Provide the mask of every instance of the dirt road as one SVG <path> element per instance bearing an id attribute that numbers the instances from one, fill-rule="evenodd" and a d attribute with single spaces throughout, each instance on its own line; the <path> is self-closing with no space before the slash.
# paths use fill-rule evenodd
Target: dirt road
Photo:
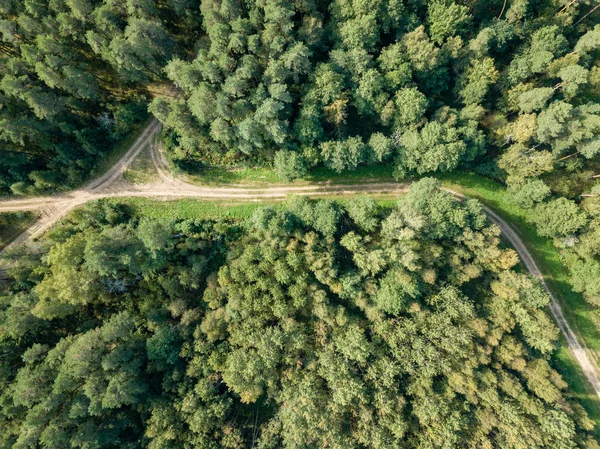
<path id="1" fill-rule="evenodd" d="M 156 137 L 162 127 L 159 121 L 153 119 L 132 146 L 109 171 L 80 189 L 69 193 L 45 197 L 5 201 L 0 201 L 0 212 L 41 210 L 41 217 L 36 223 L 1 251 L 0 254 L 11 248 L 38 237 L 69 212 L 75 208 L 91 200 L 113 197 L 142 197 L 158 199 L 172 199 L 183 198 L 249 200 L 283 198 L 291 194 L 301 194 L 313 196 L 330 194 L 347 195 L 362 193 L 382 193 L 401 194 L 407 191 L 409 185 L 400 183 L 368 183 L 349 185 L 317 184 L 301 186 L 278 186 L 259 188 L 242 186 L 226 187 L 201 186 L 189 184 L 172 176 L 164 159 L 158 150 Z M 500 228 L 504 236 L 517 251 L 528 271 L 539 279 L 550 297 L 550 311 L 567 342 L 568 346 L 596 394 L 600 399 L 600 381 L 598 370 L 566 320 L 559 302 L 549 289 L 535 261 L 516 231 L 504 220 L 489 208 L 485 208 L 486 213 Z M 159 176 L 159 181 L 152 184 L 133 186 L 123 181 L 122 174 L 143 149 L 150 147 L 152 160 Z M 450 191 L 459 198 L 464 195 Z"/>

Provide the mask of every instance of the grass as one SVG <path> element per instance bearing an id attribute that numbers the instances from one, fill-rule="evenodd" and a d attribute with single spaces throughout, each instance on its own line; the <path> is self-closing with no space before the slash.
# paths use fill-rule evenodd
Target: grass
<path id="1" fill-rule="evenodd" d="M 340 184 L 365 183 L 375 179 L 382 181 L 393 181 L 392 172 L 393 166 L 360 166 L 354 171 L 341 173 L 322 167 L 311 170 L 304 178 L 296 180 L 290 183 L 285 183 L 280 180 L 272 168 L 266 167 L 244 168 L 209 167 L 192 174 L 187 173 L 184 175 L 187 181 L 197 184 L 208 185 L 215 185 L 238 184 L 263 186 L 284 185 L 305 185 L 317 182 L 328 182 Z"/>
<path id="2" fill-rule="evenodd" d="M 149 200 L 144 198 L 116 198 L 114 199 L 105 199 L 101 201 L 118 204 L 125 204 L 131 208 L 134 215 L 159 219 L 220 219 L 224 218 L 241 219 L 249 217 L 253 211 L 262 206 L 271 205 L 276 206 L 281 204 L 281 202 L 270 201 L 266 202 L 244 202 L 236 203 L 229 201 L 207 201 L 192 199 L 183 199 L 164 201 Z"/>
<path id="3" fill-rule="evenodd" d="M 305 176 L 304 180 L 311 182 L 324 182 L 331 181 L 338 184 L 361 183 L 366 183 L 375 180 L 382 182 L 389 181 L 395 181 L 392 175 L 394 168 L 392 165 L 374 165 L 370 166 L 359 166 L 356 170 L 342 173 L 338 173 L 330 169 L 323 167 L 318 167 L 312 170 Z"/>
<path id="4" fill-rule="evenodd" d="M 159 219 L 221 219 L 225 218 L 236 219 L 244 219 L 250 217 L 256 209 L 268 206 L 278 208 L 283 207 L 283 200 L 265 200 L 233 202 L 228 200 L 209 201 L 194 199 L 183 199 L 162 201 L 130 197 L 132 198 L 113 198 L 98 200 L 102 202 L 117 204 L 125 204 L 130 207 L 134 215 Z M 396 197 L 389 195 L 372 196 L 380 206 L 390 208 L 396 203 Z M 325 198 L 337 200 L 343 204 L 349 198 L 338 195 L 320 195 L 319 198 Z"/>
<path id="5" fill-rule="evenodd" d="M 159 178 L 158 174 L 154 166 L 154 163 L 151 156 L 150 146 L 146 146 L 131 163 L 123 174 L 123 178 L 128 182 L 135 184 L 147 184 L 158 180 Z"/>
<path id="6" fill-rule="evenodd" d="M 35 221 L 36 215 L 31 212 L 9 212 L 9 213 L 0 213 L 0 249 L 2 249 L 23 232 Z"/>
<path id="7" fill-rule="evenodd" d="M 272 168 L 261 167 L 253 168 L 237 168 L 215 167 L 207 167 L 193 174 L 187 173 L 184 176 L 187 181 L 197 184 L 211 185 L 236 184 L 259 184 L 271 185 L 280 183 L 279 179 Z"/>
<path id="8" fill-rule="evenodd" d="M 594 420 L 595 426 L 594 433 L 596 438 L 600 440 L 600 409 L 597 397 L 591 389 L 588 382 L 579 366 L 574 360 L 572 355 L 569 351 L 566 342 L 561 333 L 561 346 L 553 352 L 552 362 L 553 368 L 558 371 L 568 384 L 570 394 L 574 398 L 584 407 L 590 419 Z"/>

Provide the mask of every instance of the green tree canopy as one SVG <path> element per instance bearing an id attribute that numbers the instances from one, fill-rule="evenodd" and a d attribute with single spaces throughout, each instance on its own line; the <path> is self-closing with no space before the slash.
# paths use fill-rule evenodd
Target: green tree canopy
<path id="1" fill-rule="evenodd" d="M 416 448 L 470 446 L 517 448 L 594 448 L 586 413 L 565 392 L 566 384 L 549 362 L 558 332 L 543 309 L 549 300 L 538 280 L 512 270 L 518 259 L 514 251 L 500 247 L 499 228 L 489 224 L 478 201 L 459 202 L 441 189 L 438 180 L 421 180 L 392 208 L 381 208 L 371 199 L 360 196 L 346 204 L 297 197 L 278 208 L 258 208 L 247 221 L 161 220 L 137 217 L 113 202 L 76 211 L 43 243 L 50 248 L 49 256 L 22 266 L 0 298 L 0 329 L 2 336 L 0 423 L 2 446 L 98 448 L 273 447 Z"/>

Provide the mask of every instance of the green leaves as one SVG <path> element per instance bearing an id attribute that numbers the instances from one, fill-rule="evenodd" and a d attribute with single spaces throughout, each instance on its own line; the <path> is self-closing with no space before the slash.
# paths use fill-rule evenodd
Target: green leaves
<path id="1" fill-rule="evenodd" d="M 562 198 L 558 198 L 545 203 L 540 204 L 536 207 L 534 216 L 532 214 L 532 220 L 535 224 L 540 235 L 551 237 L 567 236 L 575 233 L 583 228 L 588 222 L 587 216 L 573 201 Z"/>
<path id="2" fill-rule="evenodd" d="M 551 192 L 549 187 L 542 181 L 537 179 L 535 180 L 529 180 L 523 184 L 519 184 L 510 187 L 513 194 L 513 201 L 520 206 L 524 208 L 532 208 L 534 205 L 543 201 L 549 196 Z"/>
<path id="3" fill-rule="evenodd" d="M 345 170 L 355 170 L 359 165 L 367 160 L 367 147 L 360 137 L 350 137 L 343 141 L 330 141 L 322 143 L 319 148 L 326 167 L 330 168 L 339 173 Z"/>
<path id="4" fill-rule="evenodd" d="M 441 45 L 445 39 L 460 33 L 470 20 L 467 7 L 455 3 L 451 1 L 437 1 L 437 0 L 428 4 L 428 16 L 427 20 L 429 25 L 429 33 L 433 41 Z"/>
<path id="5" fill-rule="evenodd" d="M 379 216 L 379 208 L 376 202 L 371 197 L 363 196 L 358 196 L 350 200 L 344 205 L 347 212 L 350 217 L 362 230 L 369 232 L 373 232 L 379 224 L 380 221 Z"/>
<path id="6" fill-rule="evenodd" d="M 459 205 L 449 193 L 441 190 L 441 183 L 433 178 L 424 178 L 413 185 L 409 193 L 399 200 L 398 211 L 405 216 L 407 221 L 415 223 L 414 229 L 421 232 L 429 239 L 452 238 L 460 234 L 463 228 L 471 226 L 477 229 L 477 225 L 484 216 L 480 207 L 471 211 Z"/>
<path id="7" fill-rule="evenodd" d="M 540 113 L 537 122 L 537 138 L 541 142 L 550 144 L 555 152 L 559 154 L 578 145 L 581 153 L 587 158 L 591 158 L 600 152 L 598 141 L 600 134 L 600 105 L 593 103 L 586 104 L 576 107 L 563 101 L 555 101 L 545 110 Z"/>
<path id="8" fill-rule="evenodd" d="M 523 93 L 518 97 L 519 106 L 520 110 L 525 113 L 530 113 L 534 111 L 542 110 L 546 105 L 547 101 L 554 95 L 554 88 L 536 88 Z"/>
<path id="9" fill-rule="evenodd" d="M 162 16 L 164 12 L 142 3 L 130 6 L 90 2 L 86 0 L 69 0 L 57 3 L 20 2 L 0 11 L 2 34 L 0 45 L 0 58 L 5 69 L 0 77 L 0 94 L 2 105 L 0 116 L 0 140 L 13 142 L 7 149 L 12 156 L 2 167 L 1 188 L 8 192 L 22 194 L 73 187 L 80 184 L 98 162 L 103 154 L 145 117 L 143 111 L 146 95 L 137 83 L 155 80 L 174 48 Z M 128 122 L 118 112 L 131 106 L 138 111 Z M 20 128 L 17 134 L 13 128 Z"/>
<path id="10" fill-rule="evenodd" d="M 553 167 L 553 156 L 549 151 L 539 150 L 535 148 L 528 148 L 522 144 L 515 144 L 510 146 L 506 152 L 502 156 L 497 164 L 509 174 L 508 183 L 510 184 L 522 182 L 525 178 L 538 176 L 544 173 L 552 171 Z"/>
<path id="11" fill-rule="evenodd" d="M 490 87 L 494 85 L 499 78 L 499 74 L 495 67 L 493 58 L 487 58 L 473 61 L 461 81 L 462 89 L 458 92 L 465 105 L 470 105 L 482 103 Z"/>
<path id="12" fill-rule="evenodd" d="M 288 182 L 298 178 L 302 178 L 306 173 L 306 165 L 301 155 L 296 152 L 292 151 L 281 150 L 275 154 L 274 161 L 274 169 L 280 179 Z"/>
<path id="13" fill-rule="evenodd" d="M 424 179 L 390 211 L 361 196 L 344 204 L 296 198 L 281 207 L 260 209 L 245 223 L 130 219 L 121 209 L 81 214 L 52 235 L 56 242 L 38 269 L 26 271 L 0 301 L 0 382 L 0 446 L 207 448 L 266 447 L 406 448 L 483 447 L 584 447 L 587 434 L 564 392 L 565 384 L 547 361 L 558 332 L 543 310 L 549 299 L 536 281 L 510 270 L 518 260 L 514 251 L 501 248 L 498 228 L 488 225 L 479 202 L 457 202 L 433 179 Z M 0 138 L 3 148 L 1 189 L 25 194 L 81 181 L 101 155 L 142 116 L 143 92 L 164 74 L 183 91 L 183 98 L 156 98 L 149 109 L 165 124 L 167 149 L 175 161 L 199 160 L 216 164 L 271 162 L 281 179 L 294 180 L 319 163 L 340 173 L 363 164 L 395 162 L 398 177 L 473 167 L 507 181 L 516 204 L 529 209 L 541 235 L 554 237 L 570 258 L 574 287 L 597 304 L 597 200 L 586 195 L 584 210 L 571 199 L 548 199 L 551 193 L 592 194 L 594 159 L 600 152 L 597 55 L 599 30 L 583 21 L 567 31 L 577 8 L 550 14 L 545 2 L 512 1 L 503 12 L 482 2 L 371 0 L 316 2 L 189 0 L 104 2 L 66 0 L 62 2 L 11 1 L 0 6 Z"/>
<path id="14" fill-rule="evenodd" d="M 590 259 L 586 260 L 579 260 L 572 264 L 571 273 L 571 280 L 574 290 L 585 294 L 587 301 L 596 305 L 600 305 L 600 262 L 594 259 Z"/>
<path id="15" fill-rule="evenodd" d="M 466 144 L 460 139 L 458 130 L 450 125 L 439 123 L 441 122 L 433 121 L 425 124 L 421 130 L 412 129 L 404 133 L 400 140 L 400 152 L 403 164 L 408 168 L 415 170 L 421 174 L 433 171 L 448 171 L 454 169 L 458 164 L 460 157 L 466 150 Z"/>
<path id="16" fill-rule="evenodd" d="M 513 250 L 501 249 L 498 228 L 489 226 L 478 202 L 459 202 L 441 189 L 439 181 L 428 179 L 417 182 L 392 210 L 380 209 L 371 198 L 358 197 L 346 205 L 297 197 L 277 208 L 259 208 L 247 223 L 177 222 L 132 218 L 108 208 L 105 213 L 84 210 L 53 235 L 58 240 L 30 286 L 23 284 L 0 301 L 0 328 L 4 358 L 1 366 L 0 421 L 6 430 L 0 438 L 3 444 L 112 448 L 137 446 L 142 439 L 152 447 L 243 447 L 250 445 L 297 447 L 301 445 L 351 447 L 441 447 L 450 440 L 476 446 L 483 436 L 492 444 L 500 444 L 508 438 L 577 447 L 587 433 L 574 418 L 563 391 L 566 385 L 546 360 L 559 333 L 543 309 L 549 299 L 537 280 L 509 270 L 516 262 Z M 107 291 L 108 282 L 123 281 L 124 291 Z M 478 418 L 511 407 L 509 416 L 499 413 L 484 423 Z M 66 313 L 51 313 L 53 308 L 65 306 Z"/>
<path id="17" fill-rule="evenodd" d="M 565 37 L 559 33 L 559 27 L 554 25 L 541 28 L 532 34 L 530 45 L 524 48 L 520 55 L 516 56 L 509 65 L 508 74 L 511 83 L 516 84 L 527 79 L 532 75 L 542 73 L 548 66 L 552 62 L 554 58 L 565 53 L 567 46 L 567 41 Z"/>
<path id="18" fill-rule="evenodd" d="M 423 119 L 426 110 L 429 102 L 425 96 L 416 88 L 403 88 L 396 93 L 395 100 L 396 114 L 395 112 L 394 118 L 397 128 L 402 129 L 407 126 L 414 125 Z"/>

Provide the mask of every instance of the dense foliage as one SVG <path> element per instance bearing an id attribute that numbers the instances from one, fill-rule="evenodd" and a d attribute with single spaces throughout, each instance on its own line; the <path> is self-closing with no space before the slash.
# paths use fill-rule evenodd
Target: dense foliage
<path id="1" fill-rule="evenodd" d="M 163 2 L 76 0 L 3 0 L 0 4 L 0 149 L 0 190 L 21 194 L 52 188 L 72 186 L 80 183 L 93 168 L 131 129 L 144 116 L 148 94 L 142 87 L 162 76 L 162 67 L 176 54 L 176 45 L 182 33 L 193 37 L 201 22 L 194 0 L 170 0 Z"/>
<path id="2" fill-rule="evenodd" d="M 247 223 L 194 221 L 170 222 L 131 217 L 123 206 L 89 207 L 78 212 L 50 235 L 50 247 L 41 264 L 21 262 L 15 280 L 0 300 L 0 447 L 147 448 L 448 448 L 599 448 L 588 432 L 592 425 L 579 405 L 569 399 L 564 382 L 548 362 L 558 332 L 543 308 L 549 300 L 536 280 L 512 270 L 517 261 L 515 252 L 499 247 L 499 228 L 488 223 L 477 201 L 456 202 L 431 179 L 420 181 L 392 210 L 382 210 L 370 198 L 358 198 L 343 206 L 332 201 L 295 198 L 279 209 L 259 209 Z"/>
<path id="3" fill-rule="evenodd" d="M 150 109 L 167 127 L 165 142 L 172 160 L 184 166 L 194 160 L 207 164 L 272 163 L 282 181 L 301 177 L 313 166 L 322 165 L 338 172 L 356 169 L 361 164 L 393 164 L 398 179 L 465 168 L 504 182 L 518 205 L 531 210 L 530 219 L 542 236 L 554 238 L 571 270 L 573 287 L 594 305 L 600 305 L 600 57 L 600 27 L 594 2 L 555 0 L 478 1 L 336 0 L 331 2 L 262 0 L 254 1 L 205 0 L 201 4 L 206 33 L 199 41 L 196 59 L 188 62 L 175 58 L 166 67 L 167 76 L 184 91 L 183 99 L 155 99 Z M 591 314 L 596 327 L 600 331 L 600 310 Z"/>
<path id="4" fill-rule="evenodd" d="M 42 261 L 26 262 L 1 301 L 0 447 L 51 447 L 457 447 L 598 447 L 586 436 L 589 423 L 577 405 L 567 399 L 562 381 L 547 362 L 557 332 L 542 311 L 547 299 L 534 281 L 511 270 L 516 255 L 498 247 L 498 230 L 487 225 L 477 203 L 456 204 L 425 180 L 392 211 L 384 212 L 368 199 L 357 199 L 343 207 L 333 202 L 292 200 L 285 210 L 262 210 L 249 223 L 139 220 L 121 209 L 87 210 L 52 235 L 55 243 Z M 600 307 L 600 25 L 593 0 L 235 0 L 3 0 L 0 9 L 0 191 L 24 194 L 78 185 L 143 117 L 152 84 L 168 78 L 182 92 L 178 98 L 155 98 L 149 108 L 165 125 L 164 143 L 170 159 L 184 168 L 215 164 L 271 164 L 282 180 L 294 180 L 319 165 L 341 173 L 369 163 L 391 165 L 398 179 L 466 168 L 504 183 L 516 205 L 526 209 L 539 234 L 554 240 L 570 269 L 573 287 L 590 303 Z M 600 331 L 599 308 L 589 316 Z"/>
<path id="5" fill-rule="evenodd" d="M 167 139 L 175 160 L 199 159 L 207 163 L 270 160 L 274 151 L 296 151 L 308 166 L 322 164 L 336 171 L 351 170 L 364 163 L 394 163 L 399 176 L 449 170 L 468 163 L 479 165 L 500 151 L 504 153 L 499 163 L 512 182 L 552 170 L 553 162 L 577 150 L 582 164 L 600 152 L 599 70 L 596 65 L 600 43 L 600 30 L 594 17 L 579 21 L 587 1 L 574 2 L 561 10 L 564 1 L 413 1 L 391 0 L 357 1 L 254 1 L 208 0 L 200 2 L 206 34 L 199 39 L 197 55 L 190 63 L 174 57 L 166 67 L 167 76 L 185 92 L 183 100 L 156 99 L 151 109 L 171 131 Z"/>

